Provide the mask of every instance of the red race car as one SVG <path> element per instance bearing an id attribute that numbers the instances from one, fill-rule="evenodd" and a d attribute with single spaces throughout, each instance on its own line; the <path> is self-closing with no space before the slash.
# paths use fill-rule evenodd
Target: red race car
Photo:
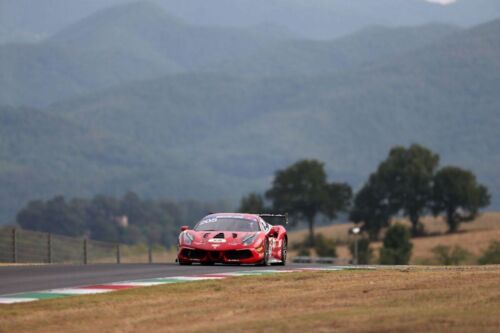
<path id="1" fill-rule="evenodd" d="M 286 223 L 287 215 L 269 214 L 259 214 L 219 213 L 209 215 L 200 220 L 191 231 L 186 225 L 181 228 L 178 251 L 177 260 L 180 265 L 189 265 L 193 263 L 198 263 L 209 265 L 216 263 L 233 264 L 254 264 L 267 265 L 272 264 L 285 265 L 287 254 L 287 231 L 282 225 L 271 225 L 262 218 L 283 218 Z"/>

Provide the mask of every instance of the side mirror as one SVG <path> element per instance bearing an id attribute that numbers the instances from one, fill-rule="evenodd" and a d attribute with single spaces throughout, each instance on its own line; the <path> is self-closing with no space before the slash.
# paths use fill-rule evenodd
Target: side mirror
<path id="1" fill-rule="evenodd" d="M 187 226 L 182 226 L 180 230 L 181 230 L 181 232 L 189 229 L 189 227 Z"/>

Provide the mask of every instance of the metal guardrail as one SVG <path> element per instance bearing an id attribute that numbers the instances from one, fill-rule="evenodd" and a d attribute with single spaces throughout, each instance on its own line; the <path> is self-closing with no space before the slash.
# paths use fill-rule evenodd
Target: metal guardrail
<path id="1" fill-rule="evenodd" d="M 115 243 L 104 242 L 80 238 L 59 235 L 48 233 L 31 231 L 18 228 L 0 228 L 0 263 L 75 263 L 79 264 L 98 263 L 107 263 L 136 262 L 153 263 L 153 252 L 151 247 L 139 246 L 131 246 Z"/>
<path id="2" fill-rule="evenodd" d="M 292 262 L 297 263 L 312 263 L 325 264 L 344 265 L 351 264 L 353 260 L 345 258 L 323 257 L 315 257 L 301 256 L 297 256 L 292 258 Z"/>

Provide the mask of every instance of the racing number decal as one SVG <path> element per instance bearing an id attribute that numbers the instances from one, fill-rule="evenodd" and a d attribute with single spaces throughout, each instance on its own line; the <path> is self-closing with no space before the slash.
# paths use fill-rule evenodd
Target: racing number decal
<path id="1" fill-rule="evenodd" d="M 270 238 L 269 240 L 269 244 L 271 248 L 272 249 L 276 249 L 281 248 L 281 245 L 282 241 L 280 240 L 278 240 L 274 238 Z"/>

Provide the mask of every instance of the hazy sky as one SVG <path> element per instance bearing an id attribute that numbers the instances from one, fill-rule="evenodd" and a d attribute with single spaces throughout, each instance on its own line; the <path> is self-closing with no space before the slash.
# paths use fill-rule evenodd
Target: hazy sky
<path id="1" fill-rule="evenodd" d="M 428 2 L 436 3 L 445 4 L 449 4 L 457 1 L 455 0 L 425 0 Z"/>

